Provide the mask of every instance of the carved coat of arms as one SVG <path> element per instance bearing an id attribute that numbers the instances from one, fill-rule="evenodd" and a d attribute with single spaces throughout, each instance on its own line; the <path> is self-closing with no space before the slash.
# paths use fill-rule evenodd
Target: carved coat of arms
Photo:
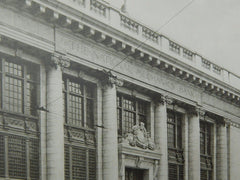
<path id="1" fill-rule="evenodd" d="M 131 146 L 136 146 L 143 149 L 147 149 L 154 150 L 155 146 L 155 145 L 148 132 L 147 132 L 143 122 L 140 122 L 140 125 L 138 124 L 132 127 L 132 131 L 131 132 L 126 134 L 125 139 Z"/>

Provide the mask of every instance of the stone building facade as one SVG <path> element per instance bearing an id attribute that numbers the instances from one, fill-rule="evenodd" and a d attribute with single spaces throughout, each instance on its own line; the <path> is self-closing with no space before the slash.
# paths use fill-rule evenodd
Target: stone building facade
<path id="1" fill-rule="evenodd" d="M 0 111 L 0 180 L 18 180 L 22 179 L 31 180 L 134 180 L 238 180 L 240 173 L 240 157 L 239 153 L 240 143 L 240 77 L 213 63 L 196 53 L 145 26 L 103 1 L 91 0 L 0 0 Z"/>

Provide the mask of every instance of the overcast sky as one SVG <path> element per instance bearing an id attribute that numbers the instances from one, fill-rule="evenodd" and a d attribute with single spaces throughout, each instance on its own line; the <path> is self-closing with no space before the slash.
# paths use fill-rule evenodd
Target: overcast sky
<path id="1" fill-rule="evenodd" d="M 159 32 L 176 41 L 177 42 L 193 51 L 195 51 L 207 59 L 239 75 L 240 76 L 240 20 L 240 0 L 195 0 L 169 23 L 165 26 Z M 127 0 L 127 9 L 129 16 L 156 30 L 157 30 L 179 11 L 188 4 L 192 0 Z M 114 6 L 120 8 L 124 0 L 105 0 Z"/>

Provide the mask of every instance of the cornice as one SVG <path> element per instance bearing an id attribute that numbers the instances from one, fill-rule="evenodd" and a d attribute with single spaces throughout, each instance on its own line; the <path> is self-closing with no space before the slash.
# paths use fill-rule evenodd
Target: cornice
<path id="1" fill-rule="evenodd" d="M 124 54 L 136 60 L 144 62 L 144 63 L 174 76 L 180 79 L 188 82 L 206 91 L 235 104 L 239 106 L 240 104 L 240 93 L 235 89 L 231 87 L 226 87 L 227 85 L 223 82 L 212 82 L 212 78 L 208 79 L 204 78 L 198 74 L 191 72 L 185 68 L 171 62 L 167 62 L 168 60 L 162 56 L 163 53 L 161 49 L 157 53 L 153 53 L 145 49 L 136 47 L 136 43 L 135 45 L 125 39 L 120 39 L 106 31 L 104 27 L 100 27 L 92 22 L 97 22 L 101 25 L 101 18 L 95 17 L 95 19 L 89 16 L 90 15 L 83 16 L 86 10 L 79 9 L 81 15 L 76 16 L 76 9 L 74 10 L 75 14 L 71 13 L 70 7 L 64 8 L 64 5 L 56 1 L 27 0 L 8 0 L 4 2 L 14 7 L 15 6 L 44 20 L 55 25 L 71 30 L 73 33 L 82 35 L 106 46 Z M 137 26 L 142 26 L 145 36 L 149 36 L 149 40 L 153 37 L 152 41 L 157 41 L 156 34 L 148 28 L 141 25 L 123 14 L 120 14 L 122 24 L 133 31 L 138 31 Z M 107 11 L 106 10 L 107 6 L 102 2 L 92 0 L 89 8 L 103 17 L 106 16 Z M 192 52 L 184 48 L 183 49 L 184 53 L 190 57 Z M 174 46 L 173 48 L 179 48 L 176 43 L 172 42 Z M 94 19 L 91 23 L 83 19 Z M 150 45 L 143 43 L 143 44 L 151 49 Z M 138 39 L 133 35 L 132 39 Z M 169 58 L 175 58 L 170 55 Z M 152 49 L 156 49 L 153 45 Z M 106 22 L 102 23 L 106 25 Z M 161 38 L 160 34 L 158 38 Z"/>

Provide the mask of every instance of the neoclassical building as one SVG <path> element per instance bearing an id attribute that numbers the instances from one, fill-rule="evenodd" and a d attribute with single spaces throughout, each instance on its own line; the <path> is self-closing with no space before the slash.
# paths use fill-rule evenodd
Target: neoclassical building
<path id="1" fill-rule="evenodd" d="M 0 7 L 0 180 L 191 180 L 237 180 L 240 176 L 240 77 L 170 39 L 154 31 L 103 1 L 97 0 L 0 0 Z"/>

